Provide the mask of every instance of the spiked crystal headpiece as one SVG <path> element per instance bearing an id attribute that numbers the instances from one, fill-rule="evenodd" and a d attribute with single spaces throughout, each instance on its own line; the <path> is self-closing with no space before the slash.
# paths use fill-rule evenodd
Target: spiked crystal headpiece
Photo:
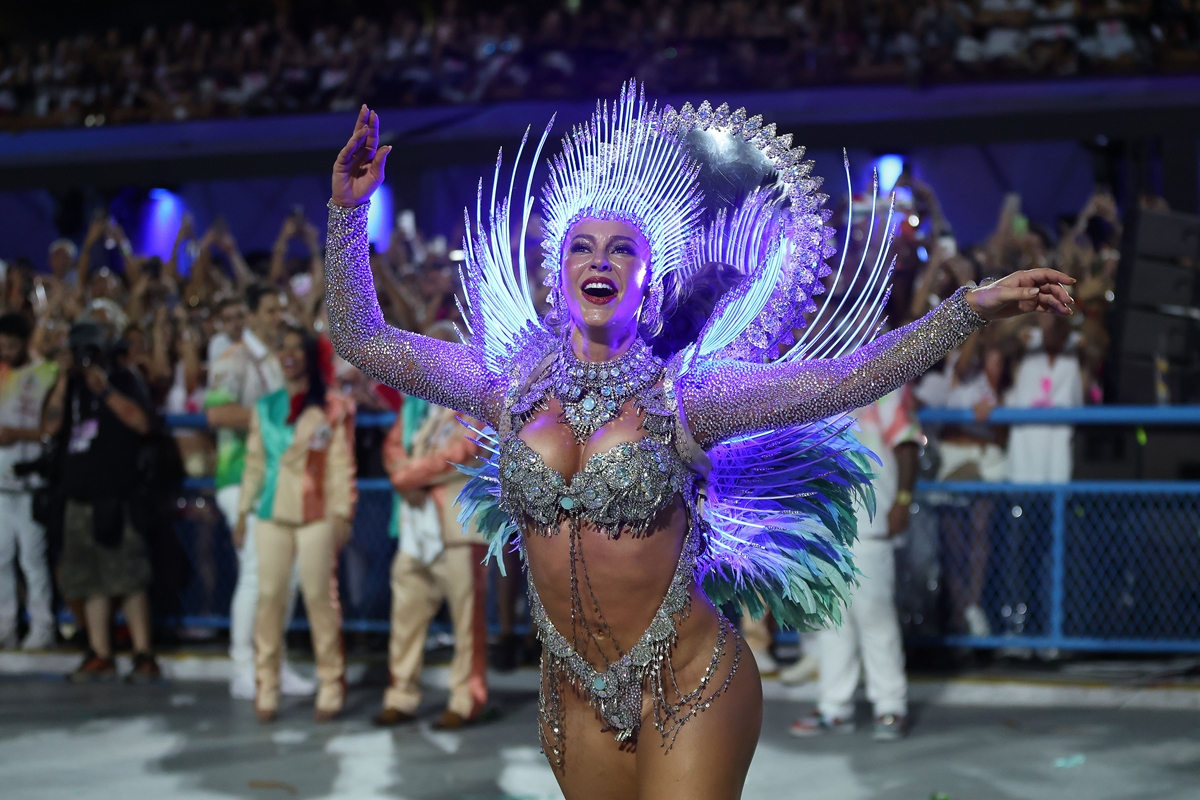
<path id="1" fill-rule="evenodd" d="M 709 102 L 681 107 L 649 105 L 639 84 L 630 80 L 614 103 L 600 102 L 588 123 L 572 129 L 563 139 L 562 152 L 550 160 L 549 177 L 543 190 L 542 245 L 551 301 L 561 322 L 563 247 L 571 227 L 586 217 L 624 221 L 638 228 L 650 246 L 650 284 L 639 316 L 643 333 L 654 337 L 661 323 L 665 276 L 676 273 L 676 291 L 703 263 L 715 261 L 732 265 L 745 277 L 713 312 L 694 354 L 758 361 L 771 356 L 777 343 L 791 344 L 791 331 L 805 327 L 804 314 L 817 310 L 813 298 L 825 291 L 821 280 L 831 273 L 824 260 L 834 253 L 824 196 L 801 147 L 793 147 L 791 134 L 776 135 L 776 126 L 725 104 L 714 109 Z M 534 204 L 534 166 L 528 166 L 523 195 L 513 196 L 529 133 L 527 128 L 503 193 L 502 159 L 498 158 L 486 207 L 483 180 L 479 184 L 473 221 L 467 212 L 463 279 L 467 302 L 463 315 L 492 368 L 500 369 L 535 336 L 552 335 L 534 308 L 523 247 L 513 245 L 513 231 L 527 231 Z M 536 165 L 555 123 L 553 117 L 538 139 L 531 161 Z"/>
<path id="2" fill-rule="evenodd" d="M 563 152 L 551 160 L 549 178 L 543 192 L 543 247 L 547 265 L 556 265 L 546 283 L 558 288 L 564 242 L 571 227 L 584 218 L 619 220 L 637 227 L 650 244 L 650 289 L 646 314 L 655 319 L 661 307 L 663 278 L 669 273 L 690 265 L 702 228 L 700 216 L 703 197 L 697 182 L 698 167 L 687 158 L 682 140 L 662 130 L 662 111 L 648 103 L 635 80 L 625 84 L 618 100 L 611 105 L 599 103 L 588 125 L 576 126 L 563 140 Z"/>

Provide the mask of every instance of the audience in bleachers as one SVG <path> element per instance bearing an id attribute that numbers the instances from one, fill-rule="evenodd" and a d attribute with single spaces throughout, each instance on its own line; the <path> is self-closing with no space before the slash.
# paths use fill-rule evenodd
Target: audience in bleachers
<path id="1" fill-rule="evenodd" d="M 653 92 L 777 89 L 844 83 L 932 82 L 1200 70 L 1200 9 L 1194 0 L 948 0 L 836 2 L 832 0 L 705 0 L 583 0 L 503 5 L 449 0 L 417 10 L 398 10 L 390 17 L 291 19 L 285 16 L 221 28 L 202 28 L 187 21 L 148 25 L 142 30 L 81 31 L 61 38 L 0 43 L 0 127 L 69 126 L 353 109 L 364 103 L 388 107 L 536 98 L 591 98 L 610 95 L 631 74 L 641 78 Z"/>

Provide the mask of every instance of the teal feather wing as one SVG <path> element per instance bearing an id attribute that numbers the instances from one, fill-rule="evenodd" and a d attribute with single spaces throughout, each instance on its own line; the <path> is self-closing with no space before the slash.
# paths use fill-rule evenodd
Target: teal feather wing
<path id="1" fill-rule="evenodd" d="M 708 530 L 707 548 L 698 565 L 698 576 L 708 597 L 717 604 L 739 603 L 757 618 L 769 609 L 781 627 L 808 630 L 840 623 L 842 606 L 848 604 L 856 576 L 850 549 L 856 537 L 856 504 L 864 504 L 873 514 L 870 461 L 874 456 L 851 435 L 852 419 L 845 417 L 794 428 L 770 431 L 721 443 L 708 452 L 713 466 L 706 485 L 702 516 Z"/>

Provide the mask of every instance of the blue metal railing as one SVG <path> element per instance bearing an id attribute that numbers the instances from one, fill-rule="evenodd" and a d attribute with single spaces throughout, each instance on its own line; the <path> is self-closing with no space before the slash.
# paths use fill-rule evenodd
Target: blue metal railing
<path id="1" fill-rule="evenodd" d="M 1200 406 L 1114 406 L 1085 406 L 1073 408 L 1018 408 L 996 407 L 986 421 L 999 424 L 1141 425 L 1175 425 L 1200 425 Z M 920 411 L 919 418 L 924 424 L 969 424 L 977 422 L 971 409 L 926 408 Z M 173 428 L 204 429 L 208 427 L 204 414 L 172 414 L 163 417 L 167 426 Z M 391 427 L 397 415 L 389 412 L 371 412 L 357 414 L 356 423 L 359 428 Z"/>
<path id="2" fill-rule="evenodd" d="M 952 632 L 930 638 L 952 646 L 1056 648 L 1074 650 L 1165 652 L 1200 652 L 1200 482 L 1124 481 L 1081 481 L 1062 484 L 955 482 L 919 482 L 916 495 L 919 508 L 932 514 L 940 536 L 964 534 L 964 522 L 984 506 L 989 528 L 988 574 L 979 597 L 971 598 L 1002 629 L 1014 606 L 1027 603 L 1030 617 L 1000 635 L 976 636 Z M 964 577 L 973 565 L 947 559 L 944 552 L 941 565 L 945 582 Z M 1098 616 L 1092 613 L 1097 606 L 1107 610 Z"/>
<path id="3" fill-rule="evenodd" d="M 1021 484 L 954 481 L 918 483 L 916 497 L 919 509 L 908 538 L 924 535 L 937 559 L 926 567 L 928 574 L 901 576 L 900 606 L 923 604 L 922 624 L 907 626 L 914 640 L 953 646 L 1159 652 L 1200 652 L 1200 482 L 1082 481 L 1063 484 Z M 389 616 L 389 564 L 396 544 L 385 535 L 391 511 L 392 490 L 386 478 L 359 478 L 360 502 L 353 539 L 342 556 L 339 570 L 346 630 L 386 632 Z M 185 513 L 180 536 L 194 563 L 196 576 L 181 594 L 183 624 L 224 628 L 237 563 L 219 514 Z M 995 409 L 990 421 L 1000 424 L 1148 425 L 1200 425 L 1200 407 L 1142 407 L 1101 406 L 1070 409 Z M 968 635 L 960 618 L 966 602 L 981 606 L 993 629 L 988 636 Z M 925 410 L 919 415 L 926 424 L 975 422 L 971 411 Z M 953 545 L 971 536 L 972 525 L 985 527 L 974 542 L 987 554 L 962 557 Z M 185 484 L 194 507 L 212 490 L 211 478 L 195 478 Z M 167 424 L 182 428 L 206 428 L 203 415 L 168 416 Z M 391 426 L 394 414 L 359 414 L 359 428 Z M 970 583 L 973 572 L 975 597 L 964 598 L 954 585 Z"/>
<path id="4" fill-rule="evenodd" d="M 996 407 L 986 421 L 997 424 L 1044 424 L 1169 426 L 1200 425 L 1200 406 L 1084 406 L 1073 408 L 1018 408 Z M 973 411 L 969 409 L 957 409 L 931 408 L 922 410 L 919 414 L 920 422 L 927 424 L 972 424 L 977 422 Z"/>

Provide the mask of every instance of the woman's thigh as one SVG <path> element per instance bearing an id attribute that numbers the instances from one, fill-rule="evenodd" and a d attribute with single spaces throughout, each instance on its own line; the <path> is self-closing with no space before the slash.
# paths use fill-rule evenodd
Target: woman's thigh
<path id="1" fill-rule="evenodd" d="M 742 788 L 760 736 L 763 710 L 761 678 L 753 658 L 748 649 L 738 636 L 741 652 L 737 670 L 726 690 L 707 707 L 680 728 L 670 749 L 663 745 L 652 725 L 644 724 L 637 754 L 637 794 L 628 796 L 649 800 L 664 798 L 675 800 L 736 800 L 741 797 Z M 734 650 L 731 646 L 727 651 L 717 675 L 724 676 L 733 663 Z"/>
<path id="2" fill-rule="evenodd" d="M 564 718 L 564 765 L 554 771 L 566 800 L 730 800 L 738 799 L 762 729 L 762 686 L 758 668 L 740 635 L 732 633 L 741 649 L 737 670 L 728 687 L 707 707 L 680 728 L 669 751 L 655 726 L 648 701 L 637 744 L 618 743 L 588 702 L 563 681 L 562 686 Z M 728 647 L 716 673 L 721 683 L 734 662 L 735 647 Z"/>
<path id="3" fill-rule="evenodd" d="M 590 705 L 563 680 L 561 684 L 564 716 L 563 764 L 561 769 L 555 769 L 555 774 L 566 800 L 637 800 L 637 763 L 634 745 L 615 741 L 612 731 L 604 731 L 605 724 Z M 651 726 L 647 732 L 657 739 L 657 733 Z M 546 736 L 546 742 L 553 741 L 552 737 Z"/>

